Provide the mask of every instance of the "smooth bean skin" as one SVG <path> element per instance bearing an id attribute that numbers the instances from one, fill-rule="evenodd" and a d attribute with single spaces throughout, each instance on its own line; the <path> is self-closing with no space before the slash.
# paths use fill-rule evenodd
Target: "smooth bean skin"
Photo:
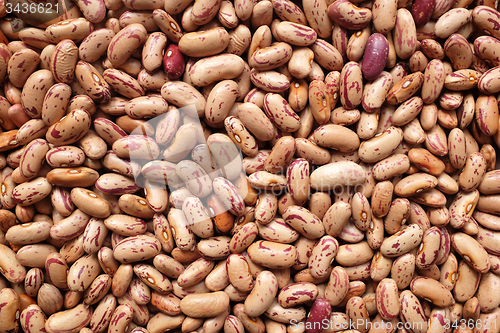
<path id="1" fill-rule="evenodd" d="M 200 318 L 215 317 L 227 308 L 229 304 L 229 296 L 225 292 L 219 291 L 221 292 L 208 293 L 204 293 L 192 295 L 188 295 L 182 299 L 180 304 L 182 312 L 191 317 Z M 209 300 L 212 302 L 205 302 Z"/>
<path id="2" fill-rule="evenodd" d="M 83 304 L 80 304 L 72 309 L 56 313 L 50 316 L 47 320 L 45 324 L 45 328 L 47 332 L 53 333 L 60 332 L 77 332 L 84 327 L 90 322 L 91 316 L 91 309 Z"/>
<path id="3" fill-rule="evenodd" d="M 366 80 L 371 81 L 377 78 L 382 72 L 384 68 L 386 63 L 389 50 L 389 46 L 387 40 L 384 35 L 379 33 L 375 33 L 370 36 L 367 42 L 364 55 L 363 62 L 361 68 L 363 75 Z"/>
<path id="4" fill-rule="evenodd" d="M 148 332 L 299 332 L 395 333 L 395 329 L 368 327 L 357 320 L 411 324 L 397 333 L 449 333 L 442 323 L 472 319 L 477 327 L 455 328 L 456 333 L 497 332 L 485 323 L 500 316 L 500 180 L 496 167 L 496 146 L 500 145 L 498 101 L 500 89 L 500 17 L 495 0 L 378 0 L 363 2 L 356 0 L 90 0 L 66 5 L 62 14 L 44 22 L 14 10 L 18 0 L 0 6 L 0 146 L 0 333 L 24 331 L 57 333 Z M 330 326 L 357 322 L 347 329 Z M 316 327 L 330 321 L 328 329 Z"/>
<path id="5" fill-rule="evenodd" d="M 328 14 L 331 19 L 345 28 L 355 30 L 359 30 L 365 27 L 370 21 L 372 17 L 372 13 L 370 10 L 352 5 L 348 0 L 336 2 L 329 6 L 328 10 Z"/>

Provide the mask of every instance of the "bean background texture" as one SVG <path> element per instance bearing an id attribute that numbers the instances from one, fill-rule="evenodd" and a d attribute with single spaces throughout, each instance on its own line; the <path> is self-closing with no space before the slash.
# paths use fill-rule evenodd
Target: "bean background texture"
<path id="1" fill-rule="evenodd" d="M 0 333 L 40 332 L 57 333 L 270 332 L 429 333 L 500 333 L 500 168 L 496 158 L 500 148 L 500 17 L 498 0 L 105 0 L 66 1 L 0 0 Z"/>

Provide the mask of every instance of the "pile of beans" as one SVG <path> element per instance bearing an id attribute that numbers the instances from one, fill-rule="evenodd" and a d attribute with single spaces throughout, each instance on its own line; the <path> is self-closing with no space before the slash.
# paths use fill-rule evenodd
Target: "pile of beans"
<path id="1" fill-rule="evenodd" d="M 0 188 L 0 333 L 33 332 L 64 333 L 261 332 L 438 333 L 499 333 L 500 325 L 500 170 L 496 170 L 496 149 L 500 146 L 499 117 L 500 67 L 500 14 L 495 0 L 300 0 L 91 0 L 50 2 L 61 11 L 58 15 L 33 13 L 41 5 L 30 0 L 0 1 L 0 29 L 6 37 L 0 45 L 0 125 Z"/>

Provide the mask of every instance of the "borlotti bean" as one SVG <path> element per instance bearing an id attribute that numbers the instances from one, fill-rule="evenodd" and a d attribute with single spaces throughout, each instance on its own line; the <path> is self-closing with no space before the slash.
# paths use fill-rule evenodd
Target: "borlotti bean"
<path id="1" fill-rule="evenodd" d="M 499 104 L 500 82 L 500 16 L 496 0 L 376 0 L 372 1 L 332 0 L 90 0 L 64 4 L 64 13 L 56 1 L 33 3 L 16 0 L 0 2 L 0 269 L 0 333 L 37 332 L 60 333 L 264 332 L 431 333 L 499 333 L 500 317 L 500 171 L 495 168 L 500 140 Z"/>

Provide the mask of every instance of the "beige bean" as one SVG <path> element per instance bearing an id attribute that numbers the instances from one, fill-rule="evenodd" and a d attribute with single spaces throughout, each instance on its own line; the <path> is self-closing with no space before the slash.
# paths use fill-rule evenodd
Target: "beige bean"
<path id="1" fill-rule="evenodd" d="M 22 266 L 16 258 L 16 254 L 8 247 L 4 245 L 0 245 L 0 251 L 2 251 L 2 254 L 0 262 L 0 271 L 5 277 L 9 281 L 13 283 L 18 283 L 24 280 L 26 276 L 26 270 L 24 266 Z"/>
<path id="2" fill-rule="evenodd" d="M 341 266 L 335 266 L 332 270 L 329 281 L 325 289 L 325 297 L 329 302 L 333 306 L 335 306 L 342 302 L 342 301 L 347 295 L 349 291 L 349 279 L 347 271 Z"/>
<path id="3" fill-rule="evenodd" d="M 43 102 L 45 95 L 50 87 L 53 85 L 53 76 L 51 72 L 47 70 L 39 70 L 30 75 L 26 81 L 21 96 L 21 103 L 25 111 L 30 117 L 35 118 L 40 118 L 42 111 Z"/>
<path id="4" fill-rule="evenodd" d="M 230 180 L 233 180 L 239 177 L 242 170 L 242 161 L 239 150 L 230 138 L 226 135 L 220 133 L 216 133 L 209 136 L 207 140 L 207 143 L 212 155 L 220 170 L 223 176 Z"/>
<path id="5" fill-rule="evenodd" d="M 114 66 L 119 66 L 125 63 L 128 58 L 146 39 L 146 30 L 142 24 L 133 23 L 129 25 L 123 29 L 112 38 L 109 44 L 108 49 L 108 57 L 111 62 Z M 133 42 L 130 43 L 131 37 Z"/>
<path id="6" fill-rule="evenodd" d="M 400 154 L 395 154 L 376 163 L 373 168 L 373 174 L 375 178 L 380 181 L 388 180 L 389 179 L 396 175 L 405 173 L 409 169 L 410 165 L 409 159 L 406 155 Z"/>
<path id="7" fill-rule="evenodd" d="M 177 328 L 181 326 L 185 316 L 181 314 L 174 316 L 170 316 L 163 313 L 157 313 L 148 321 L 147 326 L 147 331 L 153 333 L 158 333 Z"/>
<path id="8" fill-rule="evenodd" d="M 296 144 L 294 138 L 289 136 L 285 136 L 278 139 L 275 143 L 273 148 L 271 152 L 264 163 L 264 169 L 269 172 L 274 173 L 278 172 L 283 171 L 290 162 L 295 152 L 296 148 Z"/>
<path id="9" fill-rule="evenodd" d="M 52 187 L 47 178 L 43 177 L 38 177 L 28 182 L 26 182 L 17 186 L 13 189 L 12 194 L 14 202 L 20 205 L 24 206 L 32 204 L 42 200 L 50 194 Z"/>
<path id="10" fill-rule="evenodd" d="M 78 48 L 72 40 L 66 39 L 60 41 L 56 46 L 51 56 L 51 60 L 49 64 L 51 70 L 54 77 L 55 81 L 68 84 L 74 79 L 75 67 L 78 60 Z"/>
<path id="11" fill-rule="evenodd" d="M 282 213 L 283 218 L 285 222 L 297 231 L 307 238 L 314 239 L 318 238 L 324 235 L 325 231 L 324 227 L 320 219 L 308 210 L 299 206 L 293 205 L 286 208 Z"/>
<path id="12" fill-rule="evenodd" d="M 91 125 L 89 113 L 85 110 L 81 109 L 74 110 L 63 119 L 55 123 L 48 129 L 46 137 L 48 142 L 58 146 L 70 144 L 80 140 L 87 132 Z"/>
<path id="13" fill-rule="evenodd" d="M 476 189 L 480 185 L 481 181 L 486 173 L 486 161 L 482 153 L 471 153 L 467 158 L 464 169 L 460 175 L 459 182 L 460 188 L 465 191 L 471 191 Z"/>
<path id="14" fill-rule="evenodd" d="M 296 307 L 294 306 L 300 305 L 313 300 L 318 296 L 319 291 L 317 286 L 313 284 L 308 282 L 302 283 L 296 283 L 290 284 L 283 288 L 280 292 L 278 296 L 278 300 L 280 305 L 285 308 Z"/>
<path id="15" fill-rule="evenodd" d="M 389 257 L 399 256 L 400 255 L 408 252 L 419 245 L 423 237 L 423 230 L 419 225 L 415 224 L 411 224 L 406 228 L 398 232 L 390 237 L 385 239 L 382 244 L 380 250 L 383 255 Z"/>
<path id="16" fill-rule="evenodd" d="M 193 84 L 197 86 L 205 86 L 217 81 L 224 79 L 232 79 L 237 77 L 243 72 L 244 66 L 244 62 L 240 57 L 230 54 L 225 55 L 218 55 L 198 60 L 189 70 L 189 76 Z"/>
<path id="17" fill-rule="evenodd" d="M 352 61 L 344 65 L 341 72 L 340 79 L 340 85 L 339 89 L 340 95 L 340 100 L 345 109 L 353 109 L 357 107 L 361 103 L 363 90 L 361 68 L 357 62 Z M 356 86 L 356 89 L 350 89 L 351 86 Z"/>
<path id="18" fill-rule="evenodd" d="M 396 110 L 392 117 L 392 124 L 398 126 L 402 126 L 407 124 L 414 119 L 419 114 L 423 107 L 423 102 L 421 98 L 417 96 L 415 96 L 402 103 Z"/>
<path id="19" fill-rule="evenodd" d="M 335 258 L 338 263 L 345 267 L 349 267 L 356 266 L 363 264 L 368 261 L 373 257 L 373 251 L 369 246 L 367 242 L 359 242 L 361 243 L 347 245 L 343 245 L 339 247 L 338 252 Z"/>
<path id="20" fill-rule="evenodd" d="M 167 295 L 162 295 L 154 291 L 151 298 L 151 304 L 157 307 L 163 313 L 168 315 L 173 316 L 181 314 L 180 305 L 180 299 L 171 293 Z"/>
<path id="21" fill-rule="evenodd" d="M 79 58 L 90 63 L 97 61 L 106 51 L 109 44 L 112 39 L 115 35 L 114 31 L 110 29 L 98 29 L 91 33 L 80 43 L 79 50 Z"/>
<path id="22" fill-rule="evenodd" d="M 82 211 L 98 218 L 104 218 L 108 217 L 111 213 L 111 208 L 107 202 L 92 191 L 81 188 L 74 188 L 71 192 L 71 199 L 74 204 Z"/>
<path id="23" fill-rule="evenodd" d="M 109 85 L 95 67 L 88 63 L 81 60 L 77 64 L 75 70 L 75 74 L 78 81 L 81 86 L 85 91 L 95 102 L 104 103 L 110 100 L 111 94 Z"/>
<path id="24" fill-rule="evenodd" d="M 367 331 L 368 322 L 369 318 L 365 301 L 360 296 L 354 296 L 349 298 L 346 305 L 346 313 L 350 319 L 357 323 L 354 326 L 358 331 L 363 332 Z"/>
<path id="25" fill-rule="evenodd" d="M 188 228 L 196 235 L 202 238 L 212 237 L 214 233 L 213 224 L 201 201 L 198 197 L 194 196 L 188 196 L 185 200 L 182 206 L 182 210 L 185 216 L 188 223 Z"/>
<path id="26" fill-rule="evenodd" d="M 195 195 L 203 198 L 209 195 L 212 191 L 212 186 L 210 177 L 206 173 L 197 163 L 190 161 L 185 160 L 178 163 L 176 167 L 176 172 L 179 177 L 183 180 L 189 191 Z"/>
<path id="27" fill-rule="evenodd" d="M 292 196 L 296 202 L 300 203 L 306 201 L 309 196 L 310 191 L 309 172 L 309 162 L 304 159 L 300 158 L 295 160 L 290 163 L 287 169 L 287 177 L 288 191 Z"/>
<path id="28" fill-rule="evenodd" d="M 227 117 L 224 121 L 225 128 L 228 134 L 236 145 L 240 148 L 242 152 L 248 156 L 256 156 L 258 152 L 257 144 L 255 138 L 249 132 L 241 120 L 236 117 Z"/>
<path id="29" fill-rule="evenodd" d="M 446 14 L 442 15 L 438 20 L 435 27 L 436 36 L 440 38 L 446 38 L 472 19 L 471 14 L 469 11 L 463 8 L 455 8 L 449 10 Z"/>
<path id="30" fill-rule="evenodd" d="M 205 110 L 205 116 L 208 121 L 213 124 L 223 122 L 228 115 L 231 108 L 236 99 L 237 95 L 238 84 L 232 80 L 224 80 L 219 82 L 213 87 L 208 96 L 206 105 Z"/>
<path id="31" fill-rule="evenodd" d="M 406 76 L 398 82 L 394 84 L 392 88 L 389 91 L 386 98 L 389 104 L 394 105 L 405 101 L 415 94 L 422 85 L 424 81 L 424 74 L 420 72 L 416 72 Z"/>
<path id="32" fill-rule="evenodd" d="M 265 311 L 264 315 L 273 320 L 282 323 L 288 324 L 293 320 L 298 323 L 303 320 L 306 316 L 306 312 L 303 307 L 299 307 L 286 309 L 281 306 L 276 298 L 275 298 L 269 308 Z"/>
<path id="33" fill-rule="evenodd" d="M 276 28 L 276 33 L 281 40 L 287 43 L 298 46 L 307 46 L 312 44 L 316 41 L 317 35 L 314 29 L 298 23 L 284 21 L 279 23 Z"/>
<path id="34" fill-rule="evenodd" d="M 7 53 L 7 64 L 6 69 L 9 76 L 9 80 L 15 87 L 22 88 L 29 76 L 33 73 L 37 66 L 40 62 L 40 55 L 36 52 L 28 48 L 17 51 L 11 55 L 9 50 Z M 5 59 L 5 56 L 2 58 Z"/>
<path id="35" fill-rule="evenodd" d="M 393 29 L 396 23 L 397 11 L 397 1 L 391 1 L 379 0 L 374 3 L 372 10 L 373 16 L 373 22 L 375 29 L 379 32 L 384 34 L 387 33 Z"/>
<path id="36" fill-rule="evenodd" d="M 392 266 L 391 271 L 391 277 L 395 280 L 397 284 L 399 289 L 403 289 L 407 287 L 410 283 L 413 278 L 413 275 L 415 271 L 415 256 L 411 253 L 407 253 L 395 259 Z"/>
<path id="37" fill-rule="evenodd" d="M 408 153 L 408 157 L 411 163 L 415 164 L 418 168 L 425 172 L 432 174 L 430 175 L 438 176 L 444 171 L 445 167 L 444 163 L 441 161 L 427 150 L 420 148 L 412 148 Z"/>
<path id="38" fill-rule="evenodd" d="M 132 320 L 134 310 L 127 304 L 121 304 L 115 309 L 111 317 L 110 324 L 109 322 L 108 332 L 114 332 L 127 331 L 130 323 Z"/>
<path id="39" fill-rule="evenodd" d="M 215 265 L 214 269 L 207 275 L 205 279 L 205 283 L 208 289 L 212 291 L 218 291 L 223 290 L 230 285 L 229 281 L 228 274 L 226 267 L 226 260 L 222 260 Z"/>
<path id="40" fill-rule="evenodd" d="M 431 175 L 424 173 L 415 173 L 400 180 L 395 186 L 394 191 L 398 196 L 407 197 L 435 187 L 438 183 L 437 178 Z"/>
<path id="41" fill-rule="evenodd" d="M 388 214 L 391 206 L 394 187 L 392 183 L 388 181 L 380 182 L 374 187 L 372 195 L 371 206 L 373 215 L 377 217 L 382 217 Z"/>
<path id="42" fill-rule="evenodd" d="M 37 243 L 45 240 L 49 237 L 50 233 L 50 227 L 53 225 L 49 222 L 32 222 L 30 223 L 25 223 L 11 227 L 5 234 L 5 239 L 12 244 L 20 245 L 31 244 Z"/>
<path id="43" fill-rule="evenodd" d="M 250 69 L 250 80 L 257 88 L 265 90 L 269 92 L 276 93 L 280 93 L 286 91 L 290 86 L 292 78 L 290 71 L 286 67 L 282 66 L 275 70 L 259 71 L 255 69 Z M 311 80 L 315 80 L 312 77 Z M 291 68 L 293 69 L 293 65 Z M 312 69 L 310 73 L 312 73 Z"/>
<path id="44" fill-rule="evenodd" d="M 46 317 L 42 309 L 38 305 L 34 304 L 30 304 L 21 312 L 20 319 L 20 325 L 23 330 L 31 329 L 35 330 L 36 329 L 41 331 L 45 329 L 45 325 Z"/>
<path id="45" fill-rule="evenodd" d="M 363 232 L 356 227 L 352 220 L 349 220 L 345 225 L 340 234 L 339 237 L 340 238 L 350 243 L 356 243 L 360 242 L 363 238 Z"/>
<path id="46" fill-rule="evenodd" d="M 73 263 L 69 270 L 68 275 L 68 287 L 73 291 L 78 292 L 82 292 L 89 287 L 92 282 L 98 275 L 101 270 L 96 254 L 91 255 L 87 255 L 83 256 L 79 259 Z"/>
<path id="47" fill-rule="evenodd" d="M 5 144 L 8 149 L 14 148 L 21 144 L 21 145 L 26 144 L 35 139 L 41 138 L 45 135 L 47 131 L 47 127 L 44 122 L 40 119 L 31 119 L 25 123 L 17 130 L 9 131 L 3 135 L 3 140 L 5 140 Z"/>
<path id="48" fill-rule="evenodd" d="M 331 264 L 338 254 L 339 249 L 338 243 L 336 239 L 330 236 L 322 236 L 314 247 L 312 251 L 308 266 L 309 266 L 309 271 L 312 276 L 319 279 L 329 276 L 330 266 Z"/>
<path id="49" fill-rule="evenodd" d="M 84 304 L 80 304 L 75 307 L 68 310 L 55 313 L 49 317 L 45 323 L 45 328 L 48 332 L 52 333 L 59 332 L 77 332 L 84 327 L 87 326 L 90 321 L 92 312 L 88 305 L 87 308 Z"/>
<path id="50" fill-rule="evenodd" d="M 83 302 L 89 305 L 95 304 L 104 298 L 110 289 L 111 287 L 111 283 L 112 279 L 110 275 L 106 274 L 102 274 L 96 277 L 92 283 L 85 292 Z"/>
<path id="51" fill-rule="evenodd" d="M 378 249 L 382 243 L 383 239 L 384 229 L 383 220 L 380 218 L 373 216 L 372 217 L 372 223 L 370 223 L 370 227 L 367 231 L 367 241 L 372 248 L 374 249 Z"/>
<path id="52" fill-rule="evenodd" d="M 154 237 L 147 235 L 138 235 L 125 238 L 116 245 L 113 250 L 115 259 L 123 263 L 127 263 L 139 261 L 152 258 L 159 253 L 161 249 L 161 245 L 159 241 Z"/>
<path id="53" fill-rule="evenodd" d="M 360 145 L 360 141 L 355 132 L 343 126 L 339 125 L 331 124 L 321 126 L 314 131 L 314 137 L 317 145 L 327 148 L 339 150 L 340 152 L 344 152 L 349 153 L 355 151 Z M 340 142 L 336 139 L 339 137 L 343 137 L 345 139 Z"/>
<path id="54" fill-rule="evenodd" d="M 203 293 L 188 295 L 182 299 L 180 304 L 182 312 L 190 317 L 199 318 L 215 317 L 226 309 L 229 305 L 229 296 L 225 292 L 219 291 L 220 292 L 207 293 Z"/>
<path id="55" fill-rule="evenodd" d="M 183 250 L 190 250 L 195 244 L 195 237 L 191 230 L 187 226 L 186 218 L 184 214 L 181 209 L 171 209 L 168 214 L 168 222 L 170 226 L 172 234 L 178 247 Z"/>
<path id="56" fill-rule="evenodd" d="M 10 331 L 17 331 L 19 328 L 19 324 L 18 320 L 20 315 L 20 299 L 17 293 L 13 289 L 9 288 L 5 288 L 0 291 L 0 300 L 4 305 L 0 311 L 0 324 L 2 328 L 5 332 Z"/>
<path id="57" fill-rule="evenodd" d="M 416 324 L 412 331 L 415 333 L 424 333 L 427 329 L 427 323 L 422 306 L 420 302 L 415 295 L 410 290 L 406 290 L 402 292 L 400 297 L 401 301 L 401 316 L 403 321 Z"/>
<path id="58" fill-rule="evenodd" d="M 293 52 L 289 61 L 288 62 L 288 70 L 292 76 L 298 79 L 304 79 L 308 77 L 312 70 L 312 62 L 314 58 L 314 52 L 308 47 L 297 47 Z M 302 107 L 306 104 L 308 96 L 307 91 L 307 83 L 300 81 L 295 81 L 290 84 L 290 94 L 289 101 L 294 109 L 296 110 L 295 104 L 299 102 Z M 292 102 L 291 100 L 291 96 L 296 96 Z M 302 98 L 298 98 L 299 93 Z"/>
<path id="59" fill-rule="evenodd" d="M 472 215 L 477 204 L 479 199 L 479 191 L 475 190 L 471 192 L 465 192 L 461 191 L 456 195 L 449 208 L 451 217 L 450 221 L 450 225 L 456 228 L 462 228 Z"/>
<path id="60" fill-rule="evenodd" d="M 418 268 L 423 269 L 428 269 L 437 261 L 440 247 L 441 245 L 441 235 L 439 230 L 436 226 L 426 230 L 423 237 L 422 242 L 419 247 L 416 257 L 416 264 Z"/>
<path id="61" fill-rule="evenodd" d="M 19 163 L 19 169 L 22 176 L 28 179 L 35 177 L 40 170 L 45 159 L 45 155 L 48 151 L 49 147 L 47 142 L 42 139 L 35 139 L 26 145 L 23 152 L 21 159 Z"/>
<path id="62" fill-rule="evenodd" d="M 435 305 L 442 307 L 450 306 L 454 301 L 451 292 L 446 289 L 440 282 L 433 279 L 421 276 L 416 278 L 411 282 L 410 287 L 412 291 L 416 296 L 421 297 L 431 302 Z"/>
<path id="63" fill-rule="evenodd" d="M 498 302 L 500 305 L 500 298 L 498 294 L 498 289 L 494 288 L 499 282 L 498 277 L 493 272 L 489 272 L 481 275 L 481 279 L 477 293 L 477 299 L 480 306 L 480 310 L 486 312 L 490 312 L 499 306 L 497 304 Z"/>
<path id="64" fill-rule="evenodd" d="M 226 265 L 229 282 L 238 290 L 245 293 L 250 292 L 254 286 L 254 282 L 252 277 L 249 271 L 249 267 L 246 260 L 242 255 L 238 254 L 230 254 L 227 259 Z"/>
<path id="65" fill-rule="evenodd" d="M 265 267 L 274 268 L 284 268 L 294 266 L 297 253 L 295 247 L 291 245 L 285 244 L 281 244 L 273 242 L 265 241 L 260 241 L 252 244 L 248 249 L 248 253 L 252 261 Z M 273 260 L 269 260 L 272 256 Z"/>
<path id="66" fill-rule="evenodd" d="M 120 70 L 111 68 L 105 70 L 102 75 L 105 81 L 116 91 L 122 95 L 128 98 L 136 98 L 144 95 L 145 94 L 144 90 L 137 80 L 128 74 Z"/>
<path id="67" fill-rule="evenodd" d="M 416 48 L 416 29 L 415 24 L 411 16 L 409 11 L 403 8 L 399 8 L 397 12 L 396 23 L 394 33 L 395 47 L 397 55 L 402 59 L 406 59 L 410 57 L 414 52 Z M 407 42 L 402 42 L 404 40 Z"/>
<path id="68" fill-rule="evenodd" d="M 403 131 L 399 128 L 395 127 L 391 127 L 386 130 L 379 136 L 363 142 L 361 144 L 359 147 L 359 153 L 360 159 L 364 162 L 368 163 L 372 163 L 377 162 L 387 157 L 393 153 L 397 147 L 401 143 L 403 136 Z M 384 149 L 380 149 L 381 146 Z"/>
<path id="69" fill-rule="evenodd" d="M 219 10 L 218 19 L 226 28 L 235 28 L 238 24 L 238 17 L 235 10 L 233 3 L 228 1 L 221 1 L 221 6 Z"/>
<path id="70" fill-rule="evenodd" d="M 150 34 L 145 43 L 142 53 L 142 62 L 144 66 L 147 70 L 152 72 L 161 66 L 163 58 L 162 55 L 164 49 L 167 43 L 167 38 L 163 32 L 154 32 Z"/>
<path id="71" fill-rule="evenodd" d="M 365 110 L 369 112 L 374 112 L 381 107 L 390 88 L 391 88 L 393 81 L 392 76 L 390 73 L 383 71 L 375 80 L 366 84 L 363 88 L 362 105 Z"/>
<path id="72" fill-rule="evenodd" d="M 245 204 L 242 197 L 238 192 L 235 186 L 229 181 L 222 177 L 218 177 L 214 179 L 213 184 L 214 192 L 224 207 L 228 210 L 233 214 L 237 216 L 241 216 L 244 212 Z"/>
<path id="73" fill-rule="evenodd" d="M 289 44 L 281 42 L 277 42 L 269 46 L 258 49 L 253 53 L 249 59 L 249 63 L 250 67 L 260 71 L 265 71 L 277 68 L 287 63 L 291 59 L 292 55 L 292 48 Z"/>
<path id="74" fill-rule="evenodd" d="M 342 161 L 328 164 L 318 168 L 311 173 L 310 179 L 311 187 L 321 191 L 325 191 L 332 189 L 336 186 L 343 186 L 347 185 L 354 186 L 364 183 L 366 179 L 366 173 L 360 166 L 352 162 Z"/>
<path id="75" fill-rule="evenodd" d="M 54 124 L 59 121 L 65 116 L 69 99 L 70 101 L 71 90 L 70 86 L 64 83 L 58 83 L 53 86 L 48 90 L 43 102 L 43 108 L 41 113 L 41 117 L 44 123 L 49 126 Z"/>
<path id="76" fill-rule="evenodd" d="M 196 249 L 197 249 L 200 255 L 208 260 L 222 260 L 226 258 L 230 253 L 229 244 L 231 239 L 227 236 L 215 236 L 217 237 L 212 237 L 205 239 L 200 240 L 197 245 Z"/>
<path id="77" fill-rule="evenodd" d="M 256 138 L 260 140 L 267 141 L 271 139 L 273 135 L 273 129 L 271 121 L 259 107 L 252 103 L 245 103 L 238 105 L 238 116 L 241 121 L 245 126 Z"/>
<path id="78" fill-rule="evenodd" d="M 141 234 L 145 232 L 147 227 L 145 222 L 142 219 L 131 216 L 119 214 L 113 214 L 107 218 L 103 221 L 107 229 L 108 229 L 116 234 L 123 236 L 135 236 Z"/>
<path id="79" fill-rule="evenodd" d="M 328 149 L 320 147 L 315 144 L 310 140 L 303 138 L 296 138 L 296 153 L 298 157 L 303 158 L 307 160 L 312 164 L 318 165 L 322 165 L 326 164 L 331 161 L 331 155 Z"/>
<path id="80" fill-rule="evenodd" d="M 464 302 L 469 299 L 473 297 L 477 290 L 480 282 L 481 274 L 476 271 L 469 265 L 463 260 L 458 266 L 456 282 L 455 286 L 453 291 L 455 300 L 459 302 L 462 301 Z"/>
<path id="81" fill-rule="evenodd" d="M 166 277 L 154 267 L 150 265 L 142 264 L 136 264 L 134 267 L 134 272 L 140 280 L 152 289 L 157 292 L 163 294 L 167 294 L 172 291 L 172 286 L 170 282 L 167 277 Z"/>
<path id="82" fill-rule="evenodd" d="M 482 194 L 497 194 L 498 190 L 497 189 L 497 178 L 498 173 L 495 169 L 495 171 L 490 171 L 486 173 L 479 186 L 478 189 Z"/>
<path id="83" fill-rule="evenodd" d="M 181 287 L 185 288 L 190 287 L 202 281 L 210 272 L 214 266 L 214 262 L 206 260 L 202 258 L 199 258 L 188 266 L 178 277 L 177 282 Z"/>
<path id="84" fill-rule="evenodd" d="M 339 201 L 330 206 L 326 212 L 323 218 L 323 224 L 325 228 L 326 233 L 331 236 L 335 237 L 339 235 L 347 222 L 351 216 L 351 205 L 342 201 Z"/>
<path id="85" fill-rule="evenodd" d="M 363 194 L 358 192 L 354 195 L 351 203 L 353 212 L 352 214 L 354 221 L 355 225 L 361 230 L 365 230 L 369 229 L 370 224 L 372 215 L 371 208 L 367 199 Z"/>
<path id="86" fill-rule="evenodd" d="M 259 195 L 255 208 L 255 212 L 254 213 L 256 221 L 261 225 L 266 225 L 273 221 L 276 215 L 278 207 L 278 202 L 277 198 L 274 194 L 270 193 L 264 193 Z M 259 233 L 261 233 L 260 226 L 259 227 Z M 279 236 L 279 233 L 276 234 Z M 272 230 L 272 228 L 269 229 Z"/>
<path id="87" fill-rule="evenodd" d="M 463 233 L 456 233 L 452 235 L 451 239 L 453 247 L 458 253 L 461 256 L 477 271 L 481 273 L 489 271 L 490 266 L 489 259 L 487 253 L 483 247 L 476 240 L 469 236 Z"/>
<path id="88" fill-rule="evenodd" d="M 38 292 L 38 291 L 41 286 L 42 285 L 44 276 L 42 270 L 39 268 L 32 268 L 27 272 L 26 277 L 24 282 L 24 286 L 26 294 L 31 297 L 35 297 Z"/>
<path id="89" fill-rule="evenodd" d="M 61 292 L 54 286 L 45 282 L 40 288 L 38 292 L 37 298 L 37 302 L 41 309 L 48 315 L 50 315 L 62 309 L 63 303 L 63 298 Z"/>
<path id="90" fill-rule="evenodd" d="M 482 95 L 476 99 L 475 110 L 476 117 L 477 123 L 479 128 L 485 135 L 490 136 L 498 131 L 498 114 L 497 110 L 498 108 L 498 104 L 495 97 Z"/>

